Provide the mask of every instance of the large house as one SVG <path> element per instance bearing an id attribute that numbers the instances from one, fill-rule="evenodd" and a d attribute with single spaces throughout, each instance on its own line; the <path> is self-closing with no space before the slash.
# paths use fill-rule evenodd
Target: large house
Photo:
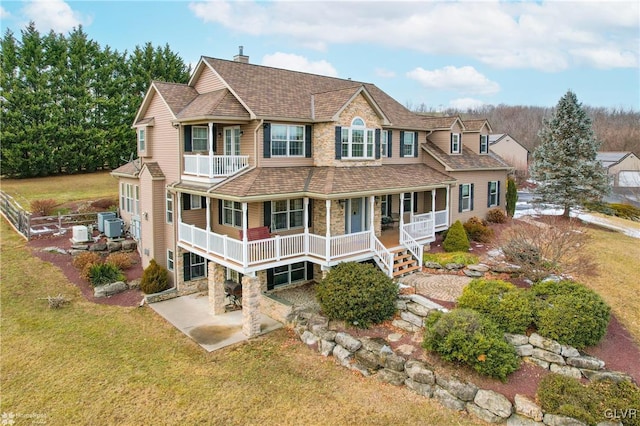
<path id="1" fill-rule="evenodd" d="M 489 136 L 490 148 L 489 146 L 490 151 L 498 155 L 514 168 L 517 175 L 521 177 L 526 177 L 528 174 L 528 165 L 530 154 L 528 150 L 514 138 L 508 134 L 492 134 Z"/>
<path id="2" fill-rule="evenodd" d="M 613 188 L 616 189 L 635 189 L 640 188 L 640 159 L 632 152 L 598 152 L 596 158 L 607 171 Z"/>
<path id="3" fill-rule="evenodd" d="M 504 184 L 510 166 L 489 151 L 490 124 L 485 120 L 462 121 L 459 117 L 430 118 L 414 114 L 373 84 L 254 65 L 241 53 L 233 61 L 202 57 L 187 85 L 152 81 L 133 124 L 137 132 L 138 159 L 111 172 L 120 181 L 120 214 L 137 240 L 144 267 L 153 259 L 167 268 L 179 295 L 208 290 L 213 314 L 224 313 L 224 281 L 229 279 L 242 283 L 243 332 L 251 337 L 261 331 L 258 319 L 261 293 L 274 287 L 319 278 L 339 262 L 372 260 L 392 278 L 421 268 L 423 248 L 435 239 L 435 232 L 447 229 L 454 220 L 485 215 L 490 208 L 505 205 Z"/>

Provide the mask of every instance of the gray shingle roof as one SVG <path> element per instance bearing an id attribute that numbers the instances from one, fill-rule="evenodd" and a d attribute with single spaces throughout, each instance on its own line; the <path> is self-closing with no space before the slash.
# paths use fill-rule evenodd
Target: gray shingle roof
<path id="1" fill-rule="evenodd" d="M 463 145 L 461 154 L 450 155 L 431 142 L 429 141 L 421 145 L 425 150 L 441 163 L 445 165 L 453 171 L 458 170 L 466 170 L 475 169 L 479 170 L 486 169 L 510 169 L 511 167 L 498 156 L 491 152 L 487 154 L 480 155 Z"/>

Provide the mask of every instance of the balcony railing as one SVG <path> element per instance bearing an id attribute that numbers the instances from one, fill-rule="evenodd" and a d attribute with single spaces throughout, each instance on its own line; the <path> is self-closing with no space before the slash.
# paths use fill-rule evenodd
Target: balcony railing
<path id="1" fill-rule="evenodd" d="M 249 156 L 235 155 L 217 155 L 195 154 L 184 155 L 184 174 L 210 179 L 228 177 L 248 167 L 249 165 Z"/>
<path id="2" fill-rule="evenodd" d="M 435 229 L 439 231 L 445 229 L 449 226 L 449 211 L 450 210 L 446 209 L 444 210 L 435 212 Z"/>

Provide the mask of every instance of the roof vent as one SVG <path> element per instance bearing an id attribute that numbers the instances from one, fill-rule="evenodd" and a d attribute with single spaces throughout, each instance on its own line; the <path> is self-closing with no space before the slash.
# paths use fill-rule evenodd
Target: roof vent
<path id="1" fill-rule="evenodd" d="M 243 53 L 243 46 L 239 46 L 239 54 L 234 56 L 234 61 L 236 62 L 245 63 L 249 63 L 249 56 L 245 56 Z"/>

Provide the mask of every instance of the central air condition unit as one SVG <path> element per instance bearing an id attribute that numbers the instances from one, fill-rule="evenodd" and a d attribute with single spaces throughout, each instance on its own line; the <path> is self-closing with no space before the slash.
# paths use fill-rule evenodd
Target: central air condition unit
<path id="1" fill-rule="evenodd" d="M 97 213 L 98 224 L 98 228 L 99 232 L 104 233 L 104 222 L 105 220 L 115 218 L 116 216 L 115 212 L 99 212 L 101 213 Z"/>
<path id="2" fill-rule="evenodd" d="M 117 238 L 121 237 L 123 228 L 123 223 L 122 219 L 118 218 L 112 218 L 104 220 L 104 234 L 109 238 Z"/>
<path id="3" fill-rule="evenodd" d="M 86 242 L 89 240 L 88 233 L 88 228 L 85 226 L 77 225 L 79 226 L 73 226 L 72 229 L 72 241 L 75 243 Z"/>

